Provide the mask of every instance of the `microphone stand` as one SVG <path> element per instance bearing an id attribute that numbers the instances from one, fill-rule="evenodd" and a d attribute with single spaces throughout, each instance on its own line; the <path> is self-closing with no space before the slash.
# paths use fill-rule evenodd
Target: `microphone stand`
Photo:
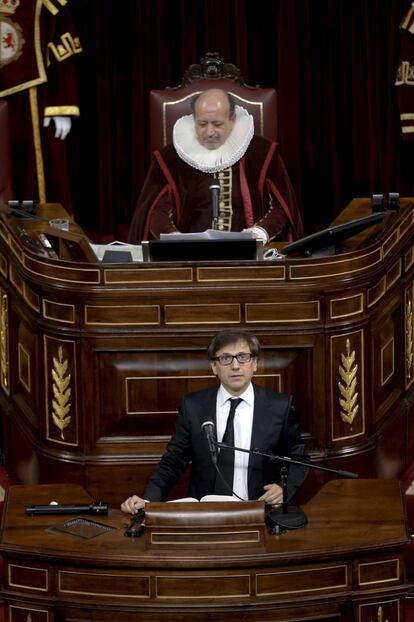
<path id="1" fill-rule="evenodd" d="M 275 508 L 271 508 L 266 515 L 267 520 L 271 525 L 274 533 L 279 533 L 284 530 L 300 528 L 307 524 L 307 518 L 303 511 L 298 507 L 289 504 L 287 496 L 287 479 L 288 469 L 285 464 L 281 469 L 281 479 L 283 495 L 283 499 L 281 505 Z M 305 467 L 332 473 L 338 476 L 357 479 L 360 476 L 356 473 L 322 466 L 294 458 L 264 453 L 256 449 L 251 450 L 238 447 L 234 447 L 215 441 L 216 446 L 222 449 L 229 449 L 233 451 L 239 451 L 250 454 L 268 458 L 271 460 L 278 460 L 290 464 L 294 464 Z"/>
<path id="2" fill-rule="evenodd" d="M 219 204 L 219 200 L 220 184 L 215 180 L 208 186 L 211 192 L 212 212 L 212 229 L 217 230 L 218 228 Z"/>

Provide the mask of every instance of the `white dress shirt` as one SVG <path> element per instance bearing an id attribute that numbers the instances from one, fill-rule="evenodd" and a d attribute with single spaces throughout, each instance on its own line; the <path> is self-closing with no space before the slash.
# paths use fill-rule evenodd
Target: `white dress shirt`
<path id="1" fill-rule="evenodd" d="M 254 404 L 254 391 L 251 382 L 244 393 L 239 396 L 243 400 L 236 408 L 234 420 L 234 445 L 243 449 L 250 449 L 251 444 Z M 249 454 L 245 452 L 235 451 L 234 468 L 233 491 L 244 500 L 248 500 L 248 491 L 247 480 L 248 472 Z M 230 399 L 234 397 L 221 384 L 217 394 L 216 414 L 217 428 L 217 440 L 221 443 L 225 430 L 230 407 Z"/>

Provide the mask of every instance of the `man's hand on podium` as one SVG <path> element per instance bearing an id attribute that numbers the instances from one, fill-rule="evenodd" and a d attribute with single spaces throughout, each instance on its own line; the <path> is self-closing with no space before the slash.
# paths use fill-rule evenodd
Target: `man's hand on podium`
<path id="1" fill-rule="evenodd" d="M 132 514 L 132 515 L 136 514 L 139 510 L 144 508 L 145 504 L 145 500 L 136 495 L 132 495 L 132 496 L 125 500 L 121 505 L 121 510 L 126 513 Z"/>
<path id="2" fill-rule="evenodd" d="M 280 505 L 283 501 L 283 488 L 274 483 L 270 484 L 264 486 L 265 493 L 259 498 L 259 501 L 263 501 L 267 504 L 272 505 Z"/>

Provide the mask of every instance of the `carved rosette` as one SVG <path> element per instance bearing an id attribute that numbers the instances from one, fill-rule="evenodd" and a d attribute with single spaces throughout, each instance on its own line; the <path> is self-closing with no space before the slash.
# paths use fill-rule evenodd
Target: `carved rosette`
<path id="1" fill-rule="evenodd" d="M 58 350 L 58 357 L 53 357 L 53 366 L 51 371 L 53 396 L 52 403 L 52 416 L 55 426 L 59 429 L 61 439 L 64 440 L 64 431 L 71 421 L 70 411 L 71 407 L 70 399 L 71 395 L 71 389 L 70 384 L 71 380 L 71 376 L 68 372 L 68 360 L 63 358 L 63 351 L 61 345 Z"/>
<path id="2" fill-rule="evenodd" d="M 0 290 L 1 301 L 0 312 L 0 380 L 1 386 L 7 395 L 10 394 L 9 371 L 9 325 L 8 302 L 8 298 L 6 294 L 3 290 Z"/>
<path id="3" fill-rule="evenodd" d="M 358 366 L 355 360 L 356 357 L 354 349 L 351 353 L 350 339 L 346 339 L 346 353 L 341 353 L 341 364 L 339 367 L 339 374 L 342 380 L 338 382 L 338 386 L 341 397 L 339 398 L 340 412 L 340 416 L 342 421 L 352 426 L 359 409 L 357 386 L 357 378 Z"/>
<path id="4" fill-rule="evenodd" d="M 409 386 L 413 380 L 414 374 L 414 356 L 413 319 L 413 312 L 412 289 L 405 291 L 405 356 L 406 378 L 406 385 Z"/>

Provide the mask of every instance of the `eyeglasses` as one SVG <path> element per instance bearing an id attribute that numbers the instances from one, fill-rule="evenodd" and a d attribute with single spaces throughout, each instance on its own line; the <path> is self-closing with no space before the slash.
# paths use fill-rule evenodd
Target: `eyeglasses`
<path id="1" fill-rule="evenodd" d="M 221 365 L 226 366 L 232 364 L 234 359 L 237 359 L 238 363 L 243 364 L 247 363 L 251 360 L 254 355 L 249 352 L 240 352 L 235 355 L 225 354 L 215 357 L 214 360 L 219 362 Z"/>

